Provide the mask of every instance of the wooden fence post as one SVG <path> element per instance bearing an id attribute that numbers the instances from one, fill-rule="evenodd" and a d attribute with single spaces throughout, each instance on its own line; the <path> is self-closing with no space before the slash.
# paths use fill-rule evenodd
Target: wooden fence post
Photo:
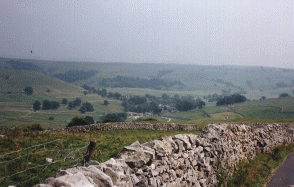
<path id="1" fill-rule="evenodd" d="M 86 154 L 84 158 L 85 162 L 89 162 L 91 159 L 91 157 L 96 145 L 96 140 L 90 140 L 90 142 L 88 146 L 88 148 Z"/>

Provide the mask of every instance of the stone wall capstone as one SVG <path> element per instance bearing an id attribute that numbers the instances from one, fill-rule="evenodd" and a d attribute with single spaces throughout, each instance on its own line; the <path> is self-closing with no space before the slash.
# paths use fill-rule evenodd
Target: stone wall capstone
<path id="1" fill-rule="evenodd" d="M 126 146 L 114 160 L 113 158 L 103 163 L 99 163 L 96 161 L 91 161 L 84 166 L 63 170 L 59 170 L 55 178 L 48 178 L 44 183 L 36 186 L 58 187 L 61 186 L 86 186 L 90 187 L 105 186 L 155 186 L 175 187 L 182 186 L 211 187 L 218 183 L 216 172 L 224 168 L 232 168 L 226 172 L 233 172 L 238 162 L 242 160 L 250 160 L 254 158 L 258 149 L 264 152 L 270 152 L 272 148 L 285 142 L 292 143 L 294 139 L 294 124 L 222 124 L 211 124 L 205 127 L 202 134 L 198 135 L 190 134 L 180 134 L 155 140 L 142 144 L 137 141 L 129 146 Z"/>
<path id="2" fill-rule="evenodd" d="M 109 130 L 120 130 L 139 129 L 158 130 L 171 131 L 169 130 L 184 131 L 194 131 L 199 130 L 199 126 L 194 124 L 188 125 L 171 123 L 167 124 L 157 123 L 158 124 L 144 123 L 127 123 L 121 122 L 119 123 L 107 123 L 91 125 L 79 126 L 75 126 L 57 129 L 52 130 L 52 131 L 57 132 L 86 132 L 90 131 Z"/>

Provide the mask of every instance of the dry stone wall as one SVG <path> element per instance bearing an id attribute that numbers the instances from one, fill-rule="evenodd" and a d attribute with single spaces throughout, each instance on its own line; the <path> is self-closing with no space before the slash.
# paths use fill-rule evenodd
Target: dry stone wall
<path id="1" fill-rule="evenodd" d="M 294 124 L 212 124 L 205 127 L 204 131 L 201 135 L 187 134 L 180 134 L 155 140 L 142 144 L 136 142 L 124 148 L 116 159 L 111 159 L 103 163 L 99 163 L 95 161 L 90 161 L 86 166 L 67 169 L 58 171 L 56 178 L 50 178 L 38 186 L 56 187 L 63 186 L 86 186 L 90 187 L 103 186 L 164 186 L 168 187 L 189 186 L 204 187 L 209 186 L 213 186 L 218 183 L 216 172 L 224 168 L 232 168 L 226 172 L 232 171 L 236 168 L 236 164 L 243 159 L 249 160 L 254 158 L 258 149 L 264 152 L 270 152 L 272 148 L 285 142 L 292 143 L 294 139 Z"/>
<path id="2" fill-rule="evenodd" d="M 89 125 L 81 126 L 76 126 L 59 129 L 55 129 L 52 131 L 59 132 L 86 132 L 90 131 L 107 130 L 120 130 L 139 129 L 160 130 L 168 131 L 172 130 L 183 131 L 192 131 L 199 130 L 199 129 L 198 125 L 189 125 L 170 123 L 172 124 L 164 124 L 160 123 L 156 124 L 144 123 L 106 123 L 102 124 Z"/>

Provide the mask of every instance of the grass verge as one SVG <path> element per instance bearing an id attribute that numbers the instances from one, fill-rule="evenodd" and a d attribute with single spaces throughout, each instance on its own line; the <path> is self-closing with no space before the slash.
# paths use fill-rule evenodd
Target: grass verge
<path id="1" fill-rule="evenodd" d="M 237 170 L 232 177 L 228 177 L 226 174 L 221 172 L 217 173 L 218 179 L 220 182 L 216 186 L 221 187 L 219 186 L 233 187 L 258 186 L 263 187 L 270 179 L 272 175 L 272 172 L 280 166 L 288 154 L 294 152 L 294 144 L 287 145 L 283 144 L 283 145 L 275 147 L 271 153 L 265 153 L 257 152 L 256 156 L 251 162 L 241 161 L 237 166 Z"/>

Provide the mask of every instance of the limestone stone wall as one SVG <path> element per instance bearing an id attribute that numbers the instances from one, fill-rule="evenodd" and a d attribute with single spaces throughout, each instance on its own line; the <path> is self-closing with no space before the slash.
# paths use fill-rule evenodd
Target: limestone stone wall
<path id="1" fill-rule="evenodd" d="M 264 152 L 270 152 L 272 148 L 285 142 L 293 142 L 294 136 L 294 124 L 212 124 L 205 127 L 204 131 L 201 135 L 187 134 L 180 134 L 155 140 L 142 144 L 136 142 L 124 148 L 115 159 L 111 159 L 103 163 L 92 161 L 86 164 L 86 166 L 67 169 L 58 171 L 56 178 L 50 178 L 45 181 L 46 184 L 41 184 L 37 186 L 86 186 L 90 187 L 99 186 L 159 186 L 173 187 L 182 186 L 213 186 L 217 183 L 216 172 L 223 167 L 230 167 L 233 171 L 237 163 L 243 159 L 249 160 L 254 158 L 258 149 Z"/>
<path id="2" fill-rule="evenodd" d="M 189 125 L 170 123 L 172 124 L 164 124 L 160 123 L 156 124 L 144 123 L 105 123 L 103 124 L 88 125 L 82 126 L 76 126 L 59 129 L 55 129 L 52 131 L 59 132 L 84 132 L 102 130 L 119 130 L 138 129 L 161 130 L 167 131 L 171 130 L 186 131 L 192 131 L 199 130 L 199 129 L 198 125 Z"/>

